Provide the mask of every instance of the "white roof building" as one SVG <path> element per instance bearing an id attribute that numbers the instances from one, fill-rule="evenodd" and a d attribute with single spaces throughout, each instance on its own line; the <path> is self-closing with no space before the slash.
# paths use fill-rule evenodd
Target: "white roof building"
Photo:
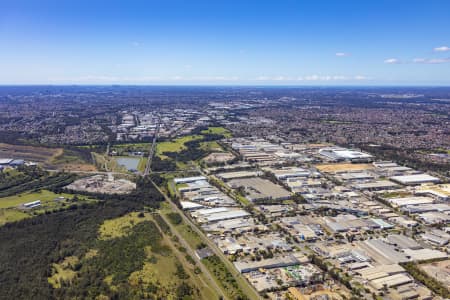
<path id="1" fill-rule="evenodd" d="M 416 174 L 414 175 L 410 175 L 394 176 L 390 178 L 392 181 L 405 185 L 417 185 L 427 183 L 436 183 L 440 182 L 440 179 L 436 177 L 426 174 Z"/>

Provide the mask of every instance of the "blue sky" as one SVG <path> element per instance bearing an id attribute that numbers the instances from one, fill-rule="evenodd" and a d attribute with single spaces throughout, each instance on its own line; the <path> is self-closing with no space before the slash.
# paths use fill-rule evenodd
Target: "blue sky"
<path id="1" fill-rule="evenodd" d="M 0 5 L 0 84 L 193 84 L 356 85 L 450 85 L 450 1 L 378 0 L 333 1 L 307 0 L 240 1 L 150 0 L 145 1 L 85 0 L 1 0 Z"/>

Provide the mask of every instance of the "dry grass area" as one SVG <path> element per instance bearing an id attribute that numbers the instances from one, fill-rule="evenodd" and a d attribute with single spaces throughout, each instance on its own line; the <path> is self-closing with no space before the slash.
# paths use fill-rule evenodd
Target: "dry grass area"
<path id="1" fill-rule="evenodd" d="M 314 166 L 321 172 L 331 173 L 347 171 L 358 171 L 372 169 L 374 168 L 372 164 L 363 164 L 343 163 L 338 163 L 334 164 L 322 164 Z"/>
<path id="2" fill-rule="evenodd" d="M 75 266 L 80 260 L 75 256 L 70 256 L 65 258 L 62 262 L 52 265 L 52 276 L 48 278 L 48 282 L 55 288 L 61 288 L 63 283 L 71 282 L 75 278 L 77 273 L 73 270 Z"/>
<path id="3" fill-rule="evenodd" d="M 450 287 L 450 260 L 445 260 L 443 261 L 435 262 L 421 265 L 420 268 L 425 271 L 428 275 L 439 281 L 443 284 L 448 287 Z"/>
<path id="4" fill-rule="evenodd" d="M 97 171 L 97 169 L 94 165 L 90 164 L 65 164 L 60 168 L 64 171 L 74 171 L 89 172 L 93 172 Z"/>
<path id="5" fill-rule="evenodd" d="M 49 164 L 52 159 L 63 154 L 63 148 L 51 148 L 34 146 L 14 145 L 0 143 L 0 157 L 9 158 L 14 158 L 27 160 L 36 162 L 44 164 Z"/>
<path id="6" fill-rule="evenodd" d="M 105 240 L 117 238 L 127 235 L 131 232 L 133 227 L 139 223 L 145 221 L 152 220 L 151 214 L 146 213 L 140 218 L 138 212 L 133 212 L 118 218 L 107 220 L 100 226 L 99 231 L 99 240 Z"/>
<path id="7" fill-rule="evenodd" d="M 427 190 L 436 192 L 446 196 L 450 196 L 450 184 L 434 184 L 432 185 L 424 185 L 418 188 L 419 191 Z"/>
<path id="8" fill-rule="evenodd" d="M 234 159 L 234 155 L 228 152 L 214 152 L 210 154 L 203 159 L 205 161 L 208 163 L 222 162 L 226 162 L 231 160 Z"/>
<path id="9" fill-rule="evenodd" d="M 81 171 L 97 171 L 96 167 L 93 165 L 84 163 L 76 157 L 70 157 L 66 156 L 63 148 L 52 148 L 37 146 L 19 145 L 15 145 L 0 143 L 0 158 L 8 158 L 21 159 L 34 162 L 41 164 L 45 167 L 51 168 L 56 167 L 66 170 Z"/>

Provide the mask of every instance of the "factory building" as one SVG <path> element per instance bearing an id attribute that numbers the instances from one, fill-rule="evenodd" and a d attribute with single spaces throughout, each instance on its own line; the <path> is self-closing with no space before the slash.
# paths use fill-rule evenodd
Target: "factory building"
<path id="1" fill-rule="evenodd" d="M 416 174 L 412 175 L 406 175 L 396 176 L 390 177 L 391 180 L 395 182 L 399 183 L 403 185 L 418 185 L 428 183 L 439 183 L 440 179 L 436 177 L 426 174 Z"/>

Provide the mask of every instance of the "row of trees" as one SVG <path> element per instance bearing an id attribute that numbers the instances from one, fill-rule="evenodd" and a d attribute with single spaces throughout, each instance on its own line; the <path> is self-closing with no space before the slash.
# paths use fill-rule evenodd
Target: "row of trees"
<path id="1" fill-rule="evenodd" d="M 32 190 L 49 189 L 51 190 L 56 189 L 61 189 L 65 186 L 69 184 L 76 179 L 76 175 L 67 173 L 63 173 L 51 174 L 47 172 L 41 173 L 37 172 L 32 175 L 26 175 L 17 181 L 13 181 L 5 184 L 1 190 L 0 188 L 0 197 L 5 197 L 18 194 L 28 190 Z"/>
<path id="2" fill-rule="evenodd" d="M 226 267 L 219 257 L 215 255 L 203 259 L 203 261 L 220 283 L 229 294 L 232 299 L 241 300 L 249 299 L 242 291 L 239 287 L 237 282 L 233 276 Z"/>
<path id="3" fill-rule="evenodd" d="M 440 282 L 434 278 L 430 276 L 425 272 L 419 268 L 419 266 L 412 262 L 409 262 L 401 264 L 408 272 L 412 276 L 417 280 L 422 283 L 435 293 L 440 296 L 446 299 L 450 298 L 450 292 L 449 288 L 444 285 Z"/>
<path id="4" fill-rule="evenodd" d="M 37 166 L 23 166 L 25 165 L 17 167 L 16 171 L 8 171 L 0 172 L 0 191 L 3 191 L 9 188 L 14 187 L 39 178 L 49 174 Z"/>

